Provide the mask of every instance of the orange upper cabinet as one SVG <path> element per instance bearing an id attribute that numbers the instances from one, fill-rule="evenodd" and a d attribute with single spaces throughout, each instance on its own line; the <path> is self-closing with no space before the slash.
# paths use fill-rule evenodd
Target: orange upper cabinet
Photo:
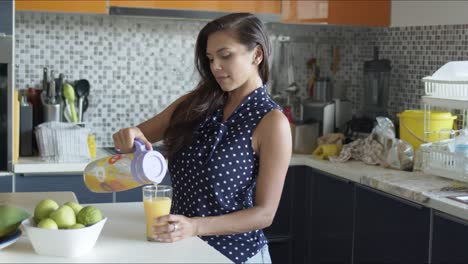
<path id="1" fill-rule="evenodd" d="M 87 13 L 107 14 L 106 0 L 69 0 L 65 1 L 53 0 L 46 1 L 40 0 L 15 0 L 15 6 L 17 11 L 39 11 L 62 12 Z"/>
<path id="2" fill-rule="evenodd" d="M 390 25 L 390 20 L 391 0 L 282 0 L 282 21 L 294 23 L 325 23 L 335 25 L 377 26 L 386 27 Z"/>
<path id="3" fill-rule="evenodd" d="M 230 0 L 217 0 L 219 1 L 207 0 L 202 1 L 200 0 L 189 1 L 177 0 L 109 0 L 109 6 L 120 7 L 147 8 L 168 9 L 191 10 L 209 11 L 228 12 L 245 12 L 271 14 L 280 14 L 281 10 L 281 0 L 254 0 L 250 1 Z"/>

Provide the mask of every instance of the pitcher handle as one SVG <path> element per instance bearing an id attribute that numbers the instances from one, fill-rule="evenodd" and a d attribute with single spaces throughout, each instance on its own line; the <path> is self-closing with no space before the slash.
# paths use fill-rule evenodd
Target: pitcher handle
<path id="1" fill-rule="evenodd" d="M 134 151 L 139 152 L 146 152 L 147 150 L 146 151 L 146 146 L 144 142 L 140 139 L 139 138 L 135 138 L 134 143 L 135 148 L 136 150 Z"/>

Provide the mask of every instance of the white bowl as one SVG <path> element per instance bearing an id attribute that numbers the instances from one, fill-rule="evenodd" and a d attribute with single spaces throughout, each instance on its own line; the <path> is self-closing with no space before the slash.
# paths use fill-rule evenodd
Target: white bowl
<path id="1" fill-rule="evenodd" d="M 61 229 L 57 230 L 40 228 L 36 227 L 33 219 L 30 218 L 23 221 L 22 225 L 37 254 L 50 256 L 71 257 L 79 257 L 91 251 L 95 244 L 107 219 L 105 218 L 93 225 L 78 229 Z"/>

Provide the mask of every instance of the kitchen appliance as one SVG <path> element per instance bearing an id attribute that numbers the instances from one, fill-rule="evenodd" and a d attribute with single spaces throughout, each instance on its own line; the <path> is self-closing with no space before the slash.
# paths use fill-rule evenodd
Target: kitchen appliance
<path id="1" fill-rule="evenodd" d="M 329 78 L 320 78 L 316 80 L 315 80 L 313 88 L 313 94 L 312 98 L 317 101 L 328 102 L 332 100 L 332 89 L 331 82 Z"/>
<path id="2" fill-rule="evenodd" d="M 302 120 L 307 123 L 315 121 L 319 123 L 319 136 L 334 132 L 335 124 L 335 106 L 334 102 L 324 102 L 316 101 L 311 98 L 308 98 L 302 101 Z"/>
<path id="3" fill-rule="evenodd" d="M 20 112 L 20 147 L 19 152 L 20 156 L 33 156 L 33 140 L 34 136 L 33 131 L 33 105 L 28 101 L 27 96 L 27 90 L 23 90 L 21 95 Z"/>
<path id="4" fill-rule="evenodd" d="M 350 101 L 345 99 L 339 99 L 335 98 L 333 100 L 335 104 L 335 130 L 338 132 L 344 133 L 346 129 L 346 123 L 350 120 L 352 119 L 352 105 Z"/>
<path id="5" fill-rule="evenodd" d="M 14 21 L 14 1 L 0 1 L 0 171 L 6 171 L 11 168 L 11 164 L 9 164 L 13 158 L 13 108 L 14 66 L 14 47 L 13 43 Z"/>
<path id="6" fill-rule="evenodd" d="M 292 130 L 293 146 L 293 152 L 300 154 L 310 154 L 314 151 L 317 146 L 317 140 L 319 136 L 319 130 L 320 126 L 319 122 L 313 122 L 311 123 L 299 123 L 291 125 Z"/>
<path id="7" fill-rule="evenodd" d="M 391 69 L 391 64 L 389 60 L 385 59 L 379 59 L 379 52 L 378 47 L 374 47 L 374 56 L 373 60 L 364 62 L 364 104 L 363 108 L 365 117 L 366 116 L 373 119 L 378 116 L 388 116 L 387 105 L 389 93 L 389 89 Z"/>

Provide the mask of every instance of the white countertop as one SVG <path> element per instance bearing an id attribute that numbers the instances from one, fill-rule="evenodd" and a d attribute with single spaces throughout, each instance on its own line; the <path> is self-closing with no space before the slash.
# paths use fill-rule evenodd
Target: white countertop
<path id="1" fill-rule="evenodd" d="M 88 162 L 78 162 L 74 163 L 70 162 L 63 163 L 49 162 L 43 161 L 40 157 L 36 156 L 30 157 L 19 157 L 18 161 L 13 165 L 13 172 L 15 173 L 28 174 L 32 175 L 37 174 L 62 174 L 60 175 L 69 174 L 82 174 Z M 96 159 L 102 158 L 111 154 L 103 149 L 98 148 L 96 151 Z"/>
<path id="2" fill-rule="evenodd" d="M 76 263 L 232 263 L 230 260 L 198 237 L 194 237 L 171 243 L 150 242 L 146 241 L 145 228 L 145 220 L 143 206 L 142 202 L 124 203 L 92 204 L 99 208 L 108 219 L 96 244 L 92 251 L 83 257 L 73 258 L 67 258 L 43 256 L 36 254 L 28 238 L 24 235 L 15 243 L 1 250 L 0 255 L 0 262 L 5 263 L 63 263 L 67 262 Z"/>

